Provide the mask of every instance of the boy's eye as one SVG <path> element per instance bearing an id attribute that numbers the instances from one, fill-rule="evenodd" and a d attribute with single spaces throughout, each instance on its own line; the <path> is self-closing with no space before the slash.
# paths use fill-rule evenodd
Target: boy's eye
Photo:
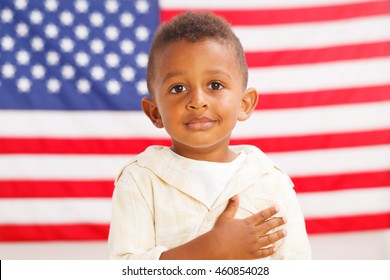
<path id="1" fill-rule="evenodd" d="M 209 88 L 213 90 L 219 90 L 223 88 L 222 84 L 218 82 L 213 82 L 209 84 Z"/>
<path id="2" fill-rule="evenodd" d="M 170 91 L 172 93 L 180 93 L 186 90 L 185 86 L 181 85 L 177 85 L 173 87 L 172 87 Z"/>

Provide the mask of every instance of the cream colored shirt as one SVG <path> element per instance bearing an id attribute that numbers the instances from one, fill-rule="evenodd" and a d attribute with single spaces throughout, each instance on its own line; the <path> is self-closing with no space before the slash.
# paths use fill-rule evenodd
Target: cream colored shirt
<path id="1" fill-rule="evenodd" d="M 229 198 L 237 194 L 240 200 L 240 204 L 235 218 L 244 218 L 276 204 L 280 207 L 280 215 L 287 218 L 287 223 L 283 226 L 287 232 L 287 236 L 274 244 L 277 252 L 268 259 L 310 259 L 311 252 L 303 217 L 294 192 L 292 182 L 286 174 L 271 162 L 269 158 L 257 148 L 252 146 L 234 146 L 230 148 L 238 153 L 245 153 L 245 158 L 235 175 L 229 181 L 224 190 L 211 207 L 206 205 L 207 193 L 199 191 L 197 187 L 197 178 L 192 178 L 185 176 L 189 163 L 187 159 L 174 154 L 168 147 L 152 146 L 137 156 L 124 168 L 117 178 L 112 200 L 113 206 L 112 218 L 108 242 L 110 259 L 159 259 L 162 252 L 188 242 L 212 229 L 216 220 L 226 207 Z"/>

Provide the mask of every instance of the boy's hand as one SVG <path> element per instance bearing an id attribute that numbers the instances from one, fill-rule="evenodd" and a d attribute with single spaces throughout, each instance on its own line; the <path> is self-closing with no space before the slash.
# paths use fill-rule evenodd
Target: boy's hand
<path id="1" fill-rule="evenodd" d="M 286 220 L 281 217 L 271 217 L 279 211 L 276 207 L 268 208 L 244 219 L 233 219 L 236 213 L 239 205 L 238 197 L 235 196 L 229 200 L 226 208 L 217 220 L 214 227 L 211 231 L 216 239 L 218 250 L 221 250 L 221 259 L 254 259 L 267 257 L 275 253 L 275 249 L 272 244 L 286 236 L 286 230 L 279 230 L 273 233 L 267 233 L 271 230 L 284 224 Z"/>

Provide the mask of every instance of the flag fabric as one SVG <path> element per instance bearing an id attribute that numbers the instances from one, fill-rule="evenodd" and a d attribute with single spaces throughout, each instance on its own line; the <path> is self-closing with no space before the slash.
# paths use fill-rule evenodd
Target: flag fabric
<path id="1" fill-rule="evenodd" d="M 309 235 L 390 230 L 390 1 L 336 0 L 279 0 L 174 1 L 118 0 L 87 1 L 83 0 L 1 0 L 0 8 L 0 242 L 90 241 L 107 239 L 111 212 L 111 198 L 114 177 L 127 161 L 150 145 L 171 145 L 167 132 L 155 128 L 141 111 L 140 99 L 148 94 L 145 77 L 149 46 L 157 26 L 179 13 L 188 10 L 208 10 L 226 18 L 243 44 L 249 68 L 249 86 L 256 88 L 260 95 L 259 106 L 248 121 L 237 124 L 231 143 L 257 145 L 289 174 L 293 181 L 305 218 Z"/>

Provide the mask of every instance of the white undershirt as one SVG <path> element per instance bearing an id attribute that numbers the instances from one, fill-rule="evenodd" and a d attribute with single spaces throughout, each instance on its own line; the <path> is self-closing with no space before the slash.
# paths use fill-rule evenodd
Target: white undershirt
<path id="1" fill-rule="evenodd" d="M 214 162 L 194 160 L 185 158 L 188 164 L 187 168 L 184 170 L 185 174 L 184 175 L 194 179 L 198 184 L 198 188 L 199 193 L 203 193 L 206 199 L 205 204 L 210 208 L 217 199 L 221 194 L 229 181 L 240 167 L 245 158 L 245 153 L 240 153 L 233 161 L 225 163 Z"/>

